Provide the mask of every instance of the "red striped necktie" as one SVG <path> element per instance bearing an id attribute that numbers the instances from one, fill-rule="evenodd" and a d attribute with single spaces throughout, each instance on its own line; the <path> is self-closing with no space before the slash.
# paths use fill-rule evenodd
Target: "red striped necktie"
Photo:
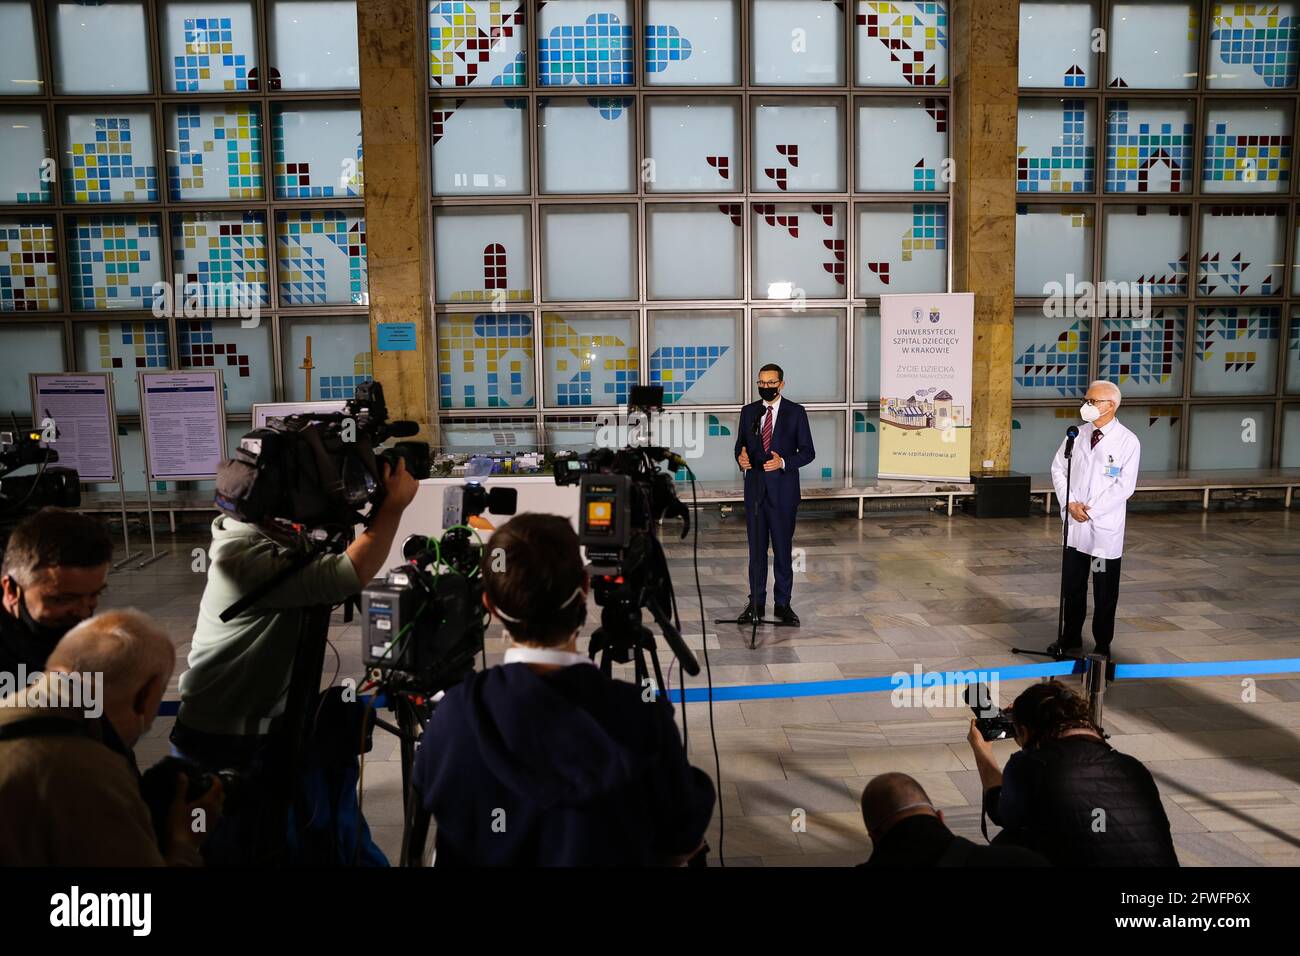
<path id="1" fill-rule="evenodd" d="M 768 405 L 762 429 L 762 441 L 765 452 L 770 452 L 773 426 L 772 417 L 772 407 Z"/>
<path id="2" fill-rule="evenodd" d="M 1096 444 L 1100 441 L 1103 436 L 1102 430 L 1095 429 L 1090 438 L 1091 443 L 1090 448 L 1095 448 Z"/>

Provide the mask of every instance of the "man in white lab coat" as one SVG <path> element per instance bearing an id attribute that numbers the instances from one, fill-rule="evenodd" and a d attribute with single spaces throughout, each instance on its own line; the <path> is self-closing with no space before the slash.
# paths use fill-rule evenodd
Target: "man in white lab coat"
<path id="1" fill-rule="evenodd" d="M 1074 443 L 1070 485 L 1066 488 L 1065 440 L 1058 449 L 1052 464 L 1053 485 L 1068 532 L 1063 571 L 1063 633 L 1047 650 L 1061 657 L 1081 648 L 1083 626 L 1087 609 L 1087 584 L 1090 571 L 1093 583 L 1093 635 L 1097 653 L 1108 655 L 1113 637 L 1124 539 L 1127 500 L 1135 490 L 1140 460 L 1140 440 L 1115 417 L 1121 402 L 1120 388 L 1108 381 L 1094 381 L 1089 387 L 1079 415 L 1085 420 Z"/>

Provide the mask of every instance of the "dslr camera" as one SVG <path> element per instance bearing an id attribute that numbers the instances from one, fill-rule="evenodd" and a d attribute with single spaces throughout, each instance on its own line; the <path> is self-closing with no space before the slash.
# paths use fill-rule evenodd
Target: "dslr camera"
<path id="1" fill-rule="evenodd" d="M 965 699 L 975 715 L 975 723 L 984 740 L 989 741 L 1015 738 L 1015 726 L 1008 712 L 994 704 L 985 684 L 977 683 L 965 687 Z"/>

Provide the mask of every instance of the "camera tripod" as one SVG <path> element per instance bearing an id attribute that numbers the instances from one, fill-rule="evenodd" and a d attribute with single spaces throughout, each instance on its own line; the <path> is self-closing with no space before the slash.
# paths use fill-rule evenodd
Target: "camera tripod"
<path id="1" fill-rule="evenodd" d="M 666 690 L 653 632 L 641 622 L 640 608 L 630 602 L 618 601 L 603 607 L 601 626 L 592 633 L 589 645 L 589 655 L 593 661 L 597 661 L 603 675 L 611 678 L 613 663 L 633 663 L 635 684 L 644 690 L 650 677 L 650 671 L 647 665 L 647 653 L 654 672 L 654 687 L 656 691 Z"/>

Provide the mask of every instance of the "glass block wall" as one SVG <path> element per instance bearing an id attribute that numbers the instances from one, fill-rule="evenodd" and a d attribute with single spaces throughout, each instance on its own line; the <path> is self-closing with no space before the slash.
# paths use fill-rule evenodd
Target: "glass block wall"
<path id="1" fill-rule="evenodd" d="M 1121 417 L 1143 443 L 1143 473 L 1300 467 L 1300 275 L 1293 159 L 1300 5 L 1219 3 L 1182 0 L 1026 1 L 1020 4 L 1020 95 L 1017 148 L 1017 221 L 1012 468 L 1034 474 L 1047 471 L 1047 452 L 1071 421 L 1091 378 L 1116 380 L 1126 397 Z"/>
<path id="2" fill-rule="evenodd" d="M 253 402 L 344 397 L 371 374 L 355 0 L 147 0 L 0 2 L 0 356 L 0 415 L 29 417 L 28 371 L 111 371 L 114 377 L 128 490 L 142 489 L 136 372 L 143 369 L 222 368 L 231 436 L 247 431 Z M 155 308 L 154 282 L 176 284 L 172 305 Z M 306 391 L 306 337 L 311 336 L 311 392 Z"/>
<path id="3" fill-rule="evenodd" d="M 818 458 L 805 480 L 835 487 L 875 476 L 878 393 L 878 296 L 890 292 L 948 290 L 948 29 L 946 4 L 812 0 L 549 0 L 545 2 L 429 2 L 429 131 L 439 415 L 448 449 L 590 448 L 595 414 L 622 403 L 637 382 L 663 385 L 667 404 L 700 415 L 703 457 L 691 463 L 701 479 L 736 481 L 731 451 L 740 405 L 755 398 L 756 370 L 767 361 L 784 366 L 788 397 L 809 406 Z"/>

